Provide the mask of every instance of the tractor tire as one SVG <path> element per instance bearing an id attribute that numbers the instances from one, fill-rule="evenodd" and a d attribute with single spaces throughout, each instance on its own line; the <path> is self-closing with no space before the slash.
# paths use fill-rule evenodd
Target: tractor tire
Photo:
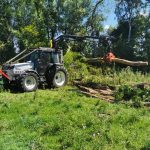
<path id="1" fill-rule="evenodd" d="M 6 90 L 10 90 L 11 88 L 11 84 L 10 84 L 8 79 L 3 78 L 3 88 Z"/>
<path id="2" fill-rule="evenodd" d="M 31 72 L 25 75 L 21 78 L 21 90 L 24 92 L 31 92 L 37 90 L 39 84 L 39 80 L 37 75 L 34 73 Z"/>
<path id="3" fill-rule="evenodd" d="M 56 88 L 61 87 L 67 84 L 68 78 L 68 74 L 65 68 L 57 68 L 55 69 L 51 69 L 48 74 L 47 78 L 47 82 L 48 86 L 52 88 Z"/>

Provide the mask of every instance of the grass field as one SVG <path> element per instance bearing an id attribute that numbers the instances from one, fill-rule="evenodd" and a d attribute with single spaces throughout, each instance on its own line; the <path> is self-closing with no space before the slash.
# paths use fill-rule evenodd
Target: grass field
<path id="1" fill-rule="evenodd" d="M 21 93 L 15 94 L 7 92 L 0 92 L 0 150 L 60 150 L 58 149 L 78 150 L 82 149 L 89 150 L 150 150 L 150 110 L 146 108 L 135 109 L 125 105 L 117 104 L 110 104 L 100 100 L 92 98 L 89 98 L 79 93 L 77 89 L 68 85 L 67 87 L 53 90 L 38 90 L 37 92 L 27 93 Z"/>

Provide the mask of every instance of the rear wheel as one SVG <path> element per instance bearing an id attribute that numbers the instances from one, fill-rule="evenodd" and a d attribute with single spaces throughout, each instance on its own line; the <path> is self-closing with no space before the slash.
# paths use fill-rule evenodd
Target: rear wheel
<path id="1" fill-rule="evenodd" d="M 68 76 L 67 78 L 67 73 L 65 69 L 61 68 L 63 69 L 59 68 L 61 69 L 56 70 L 56 72 L 53 79 L 53 86 L 55 87 L 59 87 L 64 86 L 67 82 L 67 80 Z"/>
<path id="2" fill-rule="evenodd" d="M 38 87 L 39 83 L 38 76 L 34 73 L 28 73 L 28 74 L 23 77 L 22 76 L 21 83 L 21 87 L 24 92 L 28 92 L 35 91 Z"/>
<path id="3" fill-rule="evenodd" d="M 47 75 L 47 79 L 49 87 L 55 87 L 53 88 L 61 87 L 65 85 L 66 85 L 68 79 L 68 75 L 66 69 L 64 68 L 60 68 L 56 69 L 54 70 L 56 71 L 52 70 L 50 71 L 48 77 Z"/>

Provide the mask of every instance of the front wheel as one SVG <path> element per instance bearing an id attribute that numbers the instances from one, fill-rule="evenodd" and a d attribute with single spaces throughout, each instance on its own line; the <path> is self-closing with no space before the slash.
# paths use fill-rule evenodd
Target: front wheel
<path id="1" fill-rule="evenodd" d="M 38 77 L 35 73 L 28 73 L 28 74 L 24 76 L 21 80 L 21 88 L 24 92 L 28 92 L 35 91 L 38 87 L 39 84 Z"/>

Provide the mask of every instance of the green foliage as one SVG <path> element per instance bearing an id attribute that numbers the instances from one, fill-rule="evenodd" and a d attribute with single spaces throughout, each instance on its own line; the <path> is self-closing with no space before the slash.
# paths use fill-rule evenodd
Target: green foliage
<path id="1" fill-rule="evenodd" d="M 4 1 L 0 2 L 0 33 L 1 31 L 0 38 L 0 64 L 6 61 L 7 59 L 12 57 L 13 55 L 14 57 L 14 49 L 13 36 L 11 34 L 11 20 L 12 22 L 11 18 L 12 16 L 11 12 L 12 10 L 10 6 L 8 1 Z"/>
<path id="2" fill-rule="evenodd" d="M 116 8 L 116 15 L 118 19 L 118 27 L 112 31 L 111 35 L 115 36 L 116 37 L 116 41 L 114 43 L 114 51 L 117 57 L 123 58 L 131 60 L 150 60 L 149 57 L 148 51 L 149 47 L 148 45 L 149 41 L 149 33 L 148 33 L 150 22 L 149 18 L 149 14 L 148 10 L 149 10 L 148 4 L 146 1 L 138 0 L 133 1 L 123 0 L 116 0 L 117 3 Z"/>
<path id="3" fill-rule="evenodd" d="M 83 35 L 90 34 L 93 32 L 88 30 L 89 25 L 85 23 L 87 23 L 92 14 L 94 2 L 90 0 L 81 0 L 77 1 L 67 0 L 62 1 L 58 0 L 59 1 L 51 0 L 53 1 L 41 0 L 40 2 L 37 0 L 14 0 L 6 1 L 2 0 L 2 3 L 0 3 L 0 29 L 1 33 L 0 38 L 0 52 L 1 56 L 0 58 L 1 62 L 3 62 L 14 55 L 16 47 L 21 51 L 26 48 L 31 48 L 43 46 L 48 46 L 49 48 L 49 43 L 50 39 L 54 39 L 56 35 L 61 34 L 59 33 L 66 34 L 70 34 Z M 96 18 L 91 22 L 97 24 L 93 28 L 93 30 L 97 30 L 99 33 L 102 28 L 101 21 L 102 15 L 98 12 L 96 12 Z M 3 58 L 2 56 L 3 55 L 7 58 Z"/>
<path id="4" fill-rule="evenodd" d="M 68 67 L 73 63 L 76 61 L 81 59 L 82 58 L 80 54 L 77 52 L 73 52 L 69 50 L 65 55 L 64 58 L 64 62 L 66 67 Z"/>
<path id="5" fill-rule="evenodd" d="M 133 71 L 132 68 L 128 67 L 123 69 L 116 70 L 114 65 L 113 67 L 113 65 L 110 67 L 107 65 L 106 64 L 101 67 L 96 67 L 88 65 L 85 62 L 85 60 L 83 56 L 76 52 L 73 52 L 69 50 L 64 57 L 64 62 L 67 69 L 69 73 L 70 79 L 70 81 L 73 81 L 75 79 L 79 79 L 84 83 L 89 85 L 93 85 L 98 86 L 99 84 L 106 85 L 110 85 L 114 86 L 121 85 L 132 85 L 138 83 L 145 82 L 149 83 L 150 81 L 150 77 L 149 73 L 145 74 L 139 71 Z"/>
<path id="6" fill-rule="evenodd" d="M 97 68 L 89 67 L 89 76 L 88 76 L 82 80 L 84 83 L 93 84 L 97 84 L 110 85 L 114 86 L 121 85 L 131 85 L 142 82 L 146 82 L 149 83 L 150 81 L 150 75 L 148 74 L 142 74 L 142 73 L 138 71 L 134 72 L 130 67 L 124 69 L 118 70 L 116 70 L 112 67 Z"/>
<path id="7" fill-rule="evenodd" d="M 43 149 L 41 150 L 53 149 L 105 149 L 103 150 L 109 149 L 113 150 L 122 149 L 132 149 L 137 150 L 148 147 L 150 140 L 149 135 L 150 125 L 149 127 L 150 117 L 149 110 L 141 108 L 142 109 L 137 109 L 131 108 L 127 106 L 110 104 L 97 99 L 90 98 L 86 97 L 78 92 L 77 88 L 67 87 L 51 90 L 39 90 L 35 92 L 30 93 L 14 94 L 6 92 L 0 93 L 0 146 L 2 150 L 16 149 L 20 149 L 24 150 L 29 149 Z"/>
<path id="8" fill-rule="evenodd" d="M 87 64 L 84 63 L 84 59 L 80 54 L 76 52 L 68 51 L 64 57 L 64 62 L 67 69 L 69 73 L 70 81 L 73 81 L 75 79 L 81 79 L 85 78 L 89 75 L 88 68 Z"/>
<path id="9" fill-rule="evenodd" d="M 0 93 L 3 92 L 3 83 L 1 78 L 0 81 Z"/>
<path id="10" fill-rule="evenodd" d="M 139 88 L 134 88 L 126 85 L 124 86 L 118 87 L 120 88 L 116 91 L 115 96 L 115 101 L 118 102 L 122 101 L 123 103 L 123 101 L 128 102 L 133 106 L 135 107 L 139 107 L 142 106 L 142 102 L 149 102 L 150 100 L 150 89 L 143 89 L 143 90 Z"/>

